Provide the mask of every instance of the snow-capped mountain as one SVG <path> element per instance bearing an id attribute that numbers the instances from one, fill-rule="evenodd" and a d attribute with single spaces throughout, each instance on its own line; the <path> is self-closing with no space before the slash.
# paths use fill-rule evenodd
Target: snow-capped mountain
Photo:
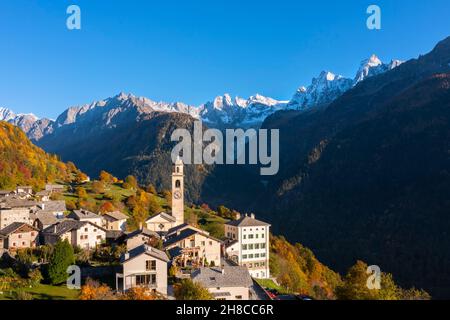
<path id="1" fill-rule="evenodd" d="M 209 127 L 221 129 L 230 128 L 258 128 L 269 115 L 281 110 L 304 110 L 328 105 L 354 86 L 368 78 L 389 71 L 403 63 L 397 59 L 385 65 L 377 56 L 373 55 L 362 62 L 353 80 L 324 70 L 319 76 L 313 79 L 311 84 L 307 87 L 300 87 L 290 101 L 280 101 L 257 94 L 246 99 L 238 97 L 233 98 L 228 94 L 216 97 L 212 100 L 199 106 L 193 106 L 180 102 L 171 103 L 154 101 L 145 97 L 140 97 L 129 94 L 122 93 L 106 99 L 79 106 L 74 106 L 67 109 L 54 121 L 47 119 L 40 119 L 31 114 L 16 114 L 7 108 L 0 108 L 0 120 L 8 121 L 22 128 L 32 140 L 37 141 L 46 135 L 53 133 L 56 129 L 71 125 L 79 126 L 80 130 L 95 130 L 99 128 L 112 128 L 129 121 L 137 121 L 156 112 L 171 113 L 183 113 L 205 122 Z"/>
<path id="2" fill-rule="evenodd" d="M 223 129 L 224 128 L 233 128 L 238 127 L 242 128 L 259 127 L 266 117 L 275 112 L 284 109 L 287 104 L 287 101 L 279 101 L 258 94 L 247 99 L 236 97 L 233 100 L 229 94 L 225 94 L 222 96 L 218 96 L 212 101 L 206 103 L 199 107 L 199 117 L 207 124 L 212 127 Z"/>
<path id="3" fill-rule="evenodd" d="M 303 110 L 328 104 L 334 100 L 352 87 L 353 81 L 338 75 L 323 70 L 317 78 L 313 78 L 311 85 L 307 87 L 300 87 L 289 103 L 289 108 L 299 110 Z"/>
<path id="4" fill-rule="evenodd" d="M 16 114 L 12 111 L 10 109 L 4 108 L 0 108 L 0 121 L 6 121 L 19 127 L 26 132 L 28 132 L 39 119 L 38 117 L 37 117 L 33 114 Z"/>
<path id="5" fill-rule="evenodd" d="M 319 76 L 313 79 L 311 84 L 307 87 L 300 87 L 294 95 L 288 105 L 290 109 L 304 110 L 309 108 L 327 105 L 355 86 L 359 83 L 370 77 L 378 75 L 393 69 L 402 64 L 402 61 L 394 60 L 387 64 L 382 63 L 380 59 L 376 55 L 372 55 L 370 58 L 362 61 L 356 75 L 353 79 L 334 74 L 328 71 L 322 71 Z"/>

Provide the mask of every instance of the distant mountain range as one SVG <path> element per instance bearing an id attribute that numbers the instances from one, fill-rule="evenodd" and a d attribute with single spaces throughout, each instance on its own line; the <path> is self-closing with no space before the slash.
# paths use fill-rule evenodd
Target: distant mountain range
<path id="1" fill-rule="evenodd" d="M 175 144 L 169 140 L 171 132 L 178 127 L 192 130 L 194 119 L 202 119 L 207 126 L 221 129 L 234 127 L 275 128 L 280 130 L 280 172 L 275 176 L 262 179 L 256 166 L 186 166 L 186 197 L 188 201 L 203 202 L 213 205 L 223 204 L 244 211 L 252 211 L 272 222 L 275 233 L 284 234 L 289 240 L 301 242 L 313 249 L 320 259 L 339 271 L 344 271 L 359 258 L 381 267 L 383 271 L 392 272 L 401 285 L 423 287 L 435 297 L 450 297 L 450 200 L 450 64 L 450 37 L 439 43 L 430 53 L 403 63 L 395 60 L 384 65 L 375 55 L 364 61 L 353 79 L 349 79 L 324 71 L 307 87 L 301 87 L 289 101 L 278 101 L 258 95 L 244 99 L 224 95 L 197 107 L 179 103 L 160 103 L 127 94 L 123 94 L 84 106 L 69 108 L 55 120 L 36 119 L 31 116 L 16 115 L 5 109 L 0 109 L 0 117 L 21 127 L 36 144 L 48 152 L 58 154 L 65 161 L 73 161 L 84 171 L 93 176 L 104 169 L 120 177 L 133 173 L 141 183 L 153 183 L 160 188 L 170 188 L 170 151 Z"/>
<path id="2" fill-rule="evenodd" d="M 202 119 L 209 127 L 222 129 L 229 128 L 258 128 L 269 115 L 282 110 L 305 110 L 326 105 L 333 101 L 358 83 L 369 77 L 383 73 L 400 65 L 402 61 L 394 60 L 388 64 L 384 64 L 374 55 L 363 61 L 354 79 L 345 78 L 326 71 L 321 72 L 319 76 L 313 79 L 311 85 L 299 88 L 290 101 L 280 101 L 257 94 L 246 99 L 238 97 L 232 98 L 229 94 L 225 94 L 199 106 L 192 106 L 179 102 L 172 103 L 156 102 L 144 97 L 137 97 L 131 94 L 122 93 L 107 99 L 80 106 L 71 107 L 64 111 L 56 120 L 45 119 L 39 119 L 32 114 L 16 114 L 11 110 L 4 108 L 0 108 L 0 120 L 7 121 L 22 128 L 31 140 L 38 141 L 47 135 L 52 134 L 60 128 L 67 125 L 77 124 L 82 126 L 87 123 L 100 127 L 113 127 L 125 121 L 138 121 L 142 116 L 157 112 L 180 113 L 187 114 L 196 119 Z"/>

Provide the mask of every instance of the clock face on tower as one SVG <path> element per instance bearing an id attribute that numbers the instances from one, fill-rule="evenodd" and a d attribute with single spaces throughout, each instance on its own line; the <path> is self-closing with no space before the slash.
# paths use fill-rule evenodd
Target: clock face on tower
<path id="1" fill-rule="evenodd" d="M 180 191 L 175 191 L 174 194 L 174 198 L 177 199 L 181 199 L 182 194 L 181 193 Z"/>

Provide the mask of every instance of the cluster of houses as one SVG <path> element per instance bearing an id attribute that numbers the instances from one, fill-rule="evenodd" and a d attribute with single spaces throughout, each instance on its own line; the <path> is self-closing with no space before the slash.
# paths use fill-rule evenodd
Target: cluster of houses
<path id="1" fill-rule="evenodd" d="M 100 215 L 84 210 L 76 210 L 66 215 L 67 210 L 65 201 L 51 201 L 52 193 L 62 193 L 65 187 L 61 185 L 46 185 L 45 190 L 34 194 L 32 188 L 28 186 L 20 186 L 12 191 L 0 191 L 0 250 L 8 250 L 13 252 L 19 249 L 35 247 L 44 244 L 53 244 L 60 239 L 67 239 L 72 245 L 85 249 L 91 249 L 108 240 L 117 237 L 117 231 L 124 233 L 128 216 L 120 212 L 113 212 Z"/>
<path id="2" fill-rule="evenodd" d="M 179 158 L 175 164 L 172 176 L 172 210 L 170 214 L 163 212 L 149 218 L 141 228 L 132 232 L 126 232 L 127 216 L 120 212 L 113 212 L 100 215 L 84 210 L 76 210 L 67 215 L 64 201 L 50 201 L 50 194 L 56 191 L 51 186 L 33 196 L 30 187 L 19 187 L 13 192 L 0 192 L 0 248 L 13 250 L 18 248 L 33 247 L 39 244 L 52 244 L 61 239 L 67 239 L 72 245 L 90 249 L 104 242 L 125 242 L 127 250 L 121 257 L 121 272 L 116 274 L 116 291 L 126 291 L 134 287 L 143 287 L 167 296 L 170 292 L 168 285 L 168 271 L 171 266 L 176 266 L 177 276 L 189 278 L 207 288 L 216 300 L 240 300 L 259 299 L 254 289 L 254 278 L 269 278 L 269 224 L 255 219 L 254 215 L 245 215 L 227 223 L 224 230 L 227 239 L 223 241 L 212 236 L 207 232 L 184 222 L 184 182 L 183 163 Z M 33 197 L 40 200 L 29 200 Z"/>

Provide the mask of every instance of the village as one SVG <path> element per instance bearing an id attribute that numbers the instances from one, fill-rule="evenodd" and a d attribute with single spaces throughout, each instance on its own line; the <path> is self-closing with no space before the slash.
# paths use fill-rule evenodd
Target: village
<path id="1" fill-rule="evenodd" d="M 120 256 L 119 265 L 114 275 L 108 275 L 114 279 L 115 292 L 124 293 L 134 288 L 142 288 L 150 294 L 155 294 L 165 299 L 174 299 L 173 287 L 169 280 L 169 270 L 176 270 L 175 278 L 180 279 L 189 279 L 207 289 L 211 296 L 217 300 L 264 300 L 269 298 L 268 294 L 255 280 L 270 278 L 269 257 L 269 247 L 270 224 L 256 219 L 254 215 L 238 215 L 232 220 L 224 224 L 225 240 L 216 238 L 206 231 L 185 221 L 184 176 L 184 163 L 178 158 L 173 167 L 172 177 L 172 187 L 171 212 L 161 212 L 150 217 L 134 231 L 128 231 L 127 222 L 129 216 L 119 211 L 108 212 L 100 214 L 83 209 L 67 211 L 65 200 L 51 200 L 52 194 L 64 192 L 65 186 L 56 184 L 47 184 L 44 190 L 34 193 L 30 186 L 20 186 L 13 190 L 0 190 L 0 256 L 6 255 L 13 258 L 17 251 L 28 248 L 38 248 L 44 245 L 54 245 L 59 241 L 67 240 L 73 247 L 82 250 L 94 250 L 101 246 L 122 246 L 126 248 Z"/>

